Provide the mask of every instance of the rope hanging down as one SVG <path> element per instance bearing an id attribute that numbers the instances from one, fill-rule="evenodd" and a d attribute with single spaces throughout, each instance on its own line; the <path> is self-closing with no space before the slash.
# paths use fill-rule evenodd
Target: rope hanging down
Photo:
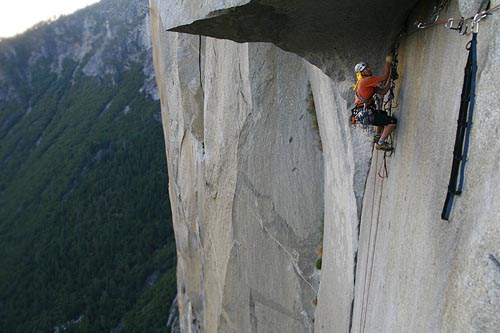
<path id="1" fill-rule="evenodd" d="M 466 163 L 474 108 L 475 96 L 475 90 L 477 67 L 477 40 L 478 20 L 476 26 L 473 26 L 473 32 L 472 39 L 468 48 L 469 52 L 467 63 L 464 72 L 464 78 L 459 115 L 453 157 L 453 161 L 448 190 L 441 216 L 442 220 L 448 220 L 450 215 L 455 195 L 461 195 L 465 176 L 465 165 Z M 459 174 L 460 167 L 460 179 L 457 189 L 457 182 Z"/>

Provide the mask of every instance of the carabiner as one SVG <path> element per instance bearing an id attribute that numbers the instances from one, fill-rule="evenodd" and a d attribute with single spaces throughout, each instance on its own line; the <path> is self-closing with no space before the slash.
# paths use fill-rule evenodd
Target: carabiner
<path id="1" fill-rule="evenodd" d="M 472 32 L 474 33 L 478 33 L 479 31 L 479 25 L 480 21 L 489 15 L 491 15 L 486 11 L 484 11 L 480 13 L 477 13 L 474 17 L 472 21 Z"/>
<path id="2" fill-rule="evenodd" d="M 453 25 L 454 21 L 455 21 L 459 20 L 454 18 L 449 18 L 446 24 L 445 23 L 445 28 L 449 29 L 456 30 L 458 29 L 458 25 L 457 28 L 454 28 Z M 460 23 L 459 24 L 460 26 Z"/>

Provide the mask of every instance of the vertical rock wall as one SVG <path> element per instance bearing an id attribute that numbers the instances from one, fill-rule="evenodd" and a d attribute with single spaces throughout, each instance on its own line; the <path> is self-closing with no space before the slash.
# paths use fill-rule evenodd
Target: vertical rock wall
<path id="1" fill-rule="evenodd" d="M 318 307 L 315 314 L 315 328 L 327 331 L 335 326 L 335 331 L 344 332 L 349 329 L 350 321 L 350 315 L 354 294 L 354 284 L 355 262 L 358 243 L 358 202 L 360 209 L 361 203 L 358 199 L 362 197 L 371 154 L 371 133 L 360 129 L 350 128 L 348 119 L 347 102 L 342 96 L 351 89 L 351 85 L 344 83 L 334 84 L 331 79 L 317 68 L 310 64 L 309 73 L 317 106 L 322 140 L 324 149 L 325 187 L 325 220 L 323 245 L 324 249 L 322 274 L 318 300 Z M 352 151 L 355 146 L 357 151 Z"/>
<path id="2" fill-rule="evenodd" d="M 399 122 L 394 138 L 396 150 L 393 156 L 387 159 L 388 178 L 382 179 L 378 176 L 383 170 L 383 155 L 375 152 L 366 187 L 361 224 L 355 294 L 355 304 L 352 331 L 469 332 L 497 332 L 500 326 L 500 295 L 498 258 L 500 249 L 500 211 L 496 203 L 500 197 L 492 188 L 499 186 L 500 166 L 497 156 L 500 149 L 498 132 L 495 128 L 500 116 L 499 110 L 498 78 L 500 45 L 498 36 L 499 12 L 480 22 L 478 38 L 478 68 L 475 111 L 466 170 L 464 193 L 456 197 L 450 221 L 443 221 L 440 217 L 449 181 L 465 65 L 468 53 L 466 47 L 471 38 L 471 33 L 461 37 L 457 32 L 445 29 L 442 24 L 408 34 L 402 40 L 399 57 L 398 108 L 394 111 Z M 461 17 L 458 3 L 452 2 L 441 13 L 441 17 Z M 417 6 L 410 20 L 415 21 L 425 12 L 423 6 Z"/>
<path id="3" fill-rule="evenodd" d="M 159 16 L 153 15 L 153 36 L 160 47 L 155 48 L 155 63 L 161 95 L 172 201 L 178 254 L 178 281 L 181 324 L 185 331 L 274 331 L 303 332 L 312 330 L 314 308 L 311 302 L 317 295 L 318 279 L 314 267 L 316 249 L 321 243 L 323 220 L 323 162 L 315 106 L 305 64 L 299 57 L 282 51 L 270 44 L 238 44 L 228 41 L 164 32 Z"/>
<path id="4" fill-rule="evenodd" d="M 440 215 L 448 183 L 465 62 L 470 34 L 461 36 L 438 25 L 419 31 L 410 23 L 401 38 L 399 52 L 399 78 L 396 89 L 398 128 L 394 135 L 395 154 L 385 160 L 389 177 L 379 177 L 384 171 L 383 153 L 372 152 L 371 133 L 348 126 L 348 106 L 353 100 L 352 84 L 355 77 L 344 77 L 350 70 L 345 59 L 356 61 L 361 53 L 378 74 L 383 45 L 372 54 L 355 40 L 339 49 L 328 42 L 315 60 L 330 76 L 297 56 L 263 43 L 238 44 L 230 41 L 165 32 L 173 26 L 165 22 L 168 5 L 163 1 L 151 0 L 155 68 L 161 97 L 178 257 L 179 306 L 183 331 L 303 332 L 313 330 L 317 332 L 378 331 L 495 331 L 500 325 L 500 289 L 497 282 L 500 270 L 499 194 L 495 191 L 500 183 L 498 125 L 498 74 L 500 61 L 497 12 L 481 23 L 478 45 L 479 60 L 476 114 L 472 132 L 465 193 L 456 200 L 450 222 L 441 221 Z M 441 18 L 467 16 L 471 9 L 485 7 L 482 1 L 450 1 L 439 12 Z M 406 22 L 424 21 L 433 14 L 433 1 L 419 1 Z M 185 11 L 173 21 L 190 25 L 195 7 L 173 1 Z M 196 19 L 213 17 L 220 9 L 216 2 L 209 2 L 195 15 Z M 316 248 L 323 241 L 323 265 L 319 284 L 319 272 L 313 269 Z M 231 24 L 238 24 L 238 10 L 229 10 Z M 330 31 L 326 34 L 348 34 L 349 27 L 344 31 Z M 281 13 L 286 12 L 284 3 L 277 1 Z M 343 3 L 345 13 L 355 8 Z M 252 16 L 245 16 L 245 28 L 251 20 Z M 393 37 L 399 32 L 399 26 L 390 32 Z M 317 308 L 309 303 L 317 296 Z M 300 28 L 300 22 L 287 23 Z M 235 0 L 231 6 L 244 5 Z M 307 48 L 297 53 L 308 54 Z"/>

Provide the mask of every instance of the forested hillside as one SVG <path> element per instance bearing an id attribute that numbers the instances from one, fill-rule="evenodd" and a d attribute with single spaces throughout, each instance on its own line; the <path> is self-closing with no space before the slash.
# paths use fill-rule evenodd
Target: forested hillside
<path id="1" fill-rule="evenodd" d="M 22 35 L 0 41 L 0 254 L 0 332 L 51 332 L 64 330 L 78 332 L 122 331 L 166 331 L 169 307 L 175 295 L 175 248 L 171 226 L 165 155 L 159 104 L 154 83 L 150 45 L 147 1 L 104 0 L 97 4 L 54 22 L 41 24 Z"/>

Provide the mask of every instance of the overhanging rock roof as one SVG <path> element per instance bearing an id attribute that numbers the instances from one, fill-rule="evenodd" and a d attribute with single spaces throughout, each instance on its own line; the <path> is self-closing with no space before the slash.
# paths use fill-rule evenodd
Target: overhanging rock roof
<path id="1" fill-rule="evenodd" d="M 171 13 L 162 16 L 169 18 L 165 25 L 167 30 L 233 40 L 239 42 L 271 42 L 285 50 L 298 54 L 324 70 L 327 74 L 341 81 L 345 74 L 345 69 L 352 67 L 356 61 L 361 60 L 381 62 L 402 29 L 410 11 L 418 0 L 395 0 L 377 1 L 355 0 L 345 1 L 305 0 L 242 0 L 218 1 L 193 1 L 185 2 L 178 0 L 169 2 L 169 8 L 164 8 Z"/>

